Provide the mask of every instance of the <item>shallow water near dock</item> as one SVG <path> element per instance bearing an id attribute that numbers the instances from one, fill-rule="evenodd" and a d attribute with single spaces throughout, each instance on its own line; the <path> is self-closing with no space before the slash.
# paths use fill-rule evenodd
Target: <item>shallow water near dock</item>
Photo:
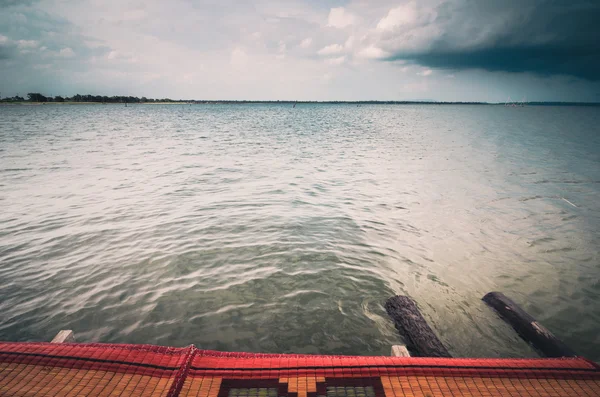
<path id="1" fill-rule="evenodd" d="M 389 355 L 391 345 L 403 342 L 383 309 L 384 300 L 397 293 L 410 295 L 453 356 L 532 357 L 537 355 L 480 300 L 487 291 L 503 291 L 581 355 L 600 361 L 600 109 L 595 107 L 403 106 L 301 105 L 289 105 L 7 106 L 0 108 L 0 341 L 48 341 L 61 329 L 73 329 L 79 342 L 147 343 L 233 351 L 375 355 Z"/>

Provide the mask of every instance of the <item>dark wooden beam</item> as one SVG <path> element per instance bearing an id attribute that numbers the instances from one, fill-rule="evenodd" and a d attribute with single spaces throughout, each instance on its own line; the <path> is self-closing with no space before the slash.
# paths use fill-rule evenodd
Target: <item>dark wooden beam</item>
<path id="1" fill-rule="evenodd" d="M 425 357 L 452 357 L 431 329 L 419 311 L 414 301 L 410 298 L 406 296 L 395 296 L 388 299 L 385 306 L 387 312 L 393 320 L 396 328 L 407 340 L 409 349 L 413 355 Z"/>
<path id="2" fill-rule="evenodd" d="M 511 325 L 520 336 L 542 354 L 548 357 L 573 357 L 577 356 L 575 352 L 553 335 L 550 331 L 540 324 L 530 315 L 522 309 L 513 301 L 500 292 L 490 292 L 481 299 L 496 311 L 504 321 Z"/>

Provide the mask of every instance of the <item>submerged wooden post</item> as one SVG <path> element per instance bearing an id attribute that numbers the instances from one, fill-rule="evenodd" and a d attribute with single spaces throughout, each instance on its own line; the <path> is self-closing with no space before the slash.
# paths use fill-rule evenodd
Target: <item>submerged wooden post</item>
<path id="1" fill-rule="evenodd" d="M 409 345 L 416 354 L 420 356 L 431 357 L 452 357 L 449 353 L 422 316 L 413 300 L 406 296 L 395 296 L 388 299 L 385 306 L 387 312 L 393 320 L 397 329 L 408 339 Z"/>
<path id="2" fill-rule="evenodd" d="M 513 301 L 500 292 L 490 292 L 481 299 L 496 311 L 504 321 L 511 325 L 518 334 L 527 342 L 544 355 L 548 357 L 573 357 L 577 356 L 575 352 L 553 335 L 550 331 L 540 324 L 530 315 L 522 309 Z"/>
<path id="3" fill-rule="evenodd" d="M 61 330 L 54 338 L 51 342 L 52 343 L 74 343 L 76 342 L 73 331 L 71 330 Z"/>

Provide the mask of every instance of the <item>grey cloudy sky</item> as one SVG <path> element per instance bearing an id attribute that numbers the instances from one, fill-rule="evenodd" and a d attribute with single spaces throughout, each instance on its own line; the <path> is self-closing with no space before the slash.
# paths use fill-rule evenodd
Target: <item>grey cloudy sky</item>
<path id="1" fill-rule="evenodd" d="M 3 97 L 39 91 L 47 95 L 71 95 L 78 93 L 202 99 L 409 100 L 413 99 L 503 101 L 510 97 L 514 100 L 600 101 L 600 2 L 580 0 L 448 0 L 377 1 L 357 0 L 252 0 L 244 1 L 222 0 L 0 0 L 0 91 Z"/>

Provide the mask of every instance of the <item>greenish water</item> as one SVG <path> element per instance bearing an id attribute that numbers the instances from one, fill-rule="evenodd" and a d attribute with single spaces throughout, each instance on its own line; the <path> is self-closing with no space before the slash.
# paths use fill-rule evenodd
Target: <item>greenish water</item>
<path id="1" fill-rule="evenodd" d="M 79 341 L 149 343 L 243 351 L 389 355 L 390 346 L 402 341 L 382 308 L 385 300 L 394 293 L 411 295 L 450 352 L 456 356 L 535 356 L 534 352 L 479 299 L 490 290 L 505 292 L 579 353 L 600 361 L 600 109 L 572 107 L 422 106 L 272 105 L 210 106 L 81 106 L 0 106 L 0 340 L 49 340 L 61 329 L 74 329 Z"/>

